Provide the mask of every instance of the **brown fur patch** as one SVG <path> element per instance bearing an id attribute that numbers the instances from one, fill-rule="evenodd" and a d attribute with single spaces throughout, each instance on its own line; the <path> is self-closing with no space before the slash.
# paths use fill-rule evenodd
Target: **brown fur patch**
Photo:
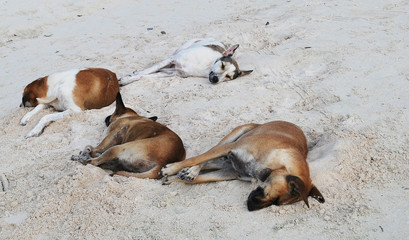
<path id="1" fill-rule="evenodd" d="M 98 109 L 110 105 L 115 99 L 116 95 L 119 91 L 119 85 L 118 80 L 116 74 L 106 69 L 98 68 L 90 68 L 80 71 L 76 76 L 76 85 L 73 91 L 73 99 L 76 105 L 78 105 L 82 110 L 89 109 Z"/>
<path id="2" fill-rule="evenodd" d="M 46 76 L 38 79 L 32 82 L 25 87 L 23 94 L 22 102 L 24 106 L 28 101 L 33 107 L 34 107 L 38 105 L 37 97 L 38 98 L 45 98 L 47 94 L 48 90 L 48 86 L 47 82 L 48 80 L 48 76 Z"/>

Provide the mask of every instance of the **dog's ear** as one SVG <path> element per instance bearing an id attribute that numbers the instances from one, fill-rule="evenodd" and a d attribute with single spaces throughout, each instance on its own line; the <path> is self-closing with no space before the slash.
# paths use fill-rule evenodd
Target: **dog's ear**
<path id="1" fill-rule="evenodd" d="M 324 198 L 318 189 L 313 185 L 312 186 L 312 187 L 308 195 L 309 196 L 310 196 L 318 201 L 318 202 L 323 203 L 325 202 L 325 199 Z"/>
<path id="2" fill-rule="evenodd" d="M 110 115 L 106 117 L 105 122 L 106 126 L 108 127 L 110 125 L 111 117 L 113 115 Z"/>
<path id="3" fill-rule="evenodd" d="M 254 71 L 252 70 L 243 70 L 245 71 L 240 71 L 240 73 L 239 77 L 245 76 L 250 74 L 250 73 Z"/>
<path id="4" fill-rule="evenodd" d="M 155 121 L 159 118 L 156 116 L 152 116 L 154 117 L 149 117 L 149 119 L 152 119 L 150 120 L 157 122 Z"/>
<path id="5" fill-rule="evenodd" d="M 258 175 L 257 178 L 261 181 L 263 182 L 267 180 L 267 179 L 270 175 L 273 170 L 269 168 L 264 168 L 266 169 L 261 170 Z"/>
<path id="6" fill-rule="evenodd" d="M 123 102 L 120 92 L 118 92 L 116 98 L 116 109 L 115 111 L 116 115 L 120 115 L 124 113 L 126 110 L 126 108 Z"/>
<path id="7" fill-rule="evenodd" d="M 286 178 L 287 183 L 289 187 L 290 192 L 289 190 L 291 196 L 300 196 L 307 206 L 309 208 L 308 198 L 308 194 L 304 183 L 299 177 L 291 175 L 288 175 Z"/>
<path id="8" fill-rule="evenodd" d="M 233 56 L 233 55 L 235 51 L 239 46 L 239 44 L 237 44 L 231 47 L 223 53 L 223 56 L 229 56 L 229 57 Z"/>

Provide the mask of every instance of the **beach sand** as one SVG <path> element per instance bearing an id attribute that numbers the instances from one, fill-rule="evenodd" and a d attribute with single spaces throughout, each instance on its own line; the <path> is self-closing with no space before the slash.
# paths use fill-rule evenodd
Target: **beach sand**
<path id="1" fill-rule="evenodd" d="M 180 1 L 176 0 L 108 1 L 62 1 L 39 0 L 35 1 L 0 1 L 0 178 L 4 182 L 0 192 L 0 239 L 405 239 L 409 234 L 409 110 L 409 41 L 408 1 L 292 1 Z M 19 124 L 21 117 L 31 109 L 18 108 L 24 87 L 33 80 L 57 71 L 85 67 L 105 67 L 117 73 L 118 77 L 146 68 L 168 56 L 188 39 L 213 37 L 226 45 L 241 44 L 234 56 L 242 70 L 255 70 L 248 76 L 212 86 L 206 78 L 182 78 L 144 79 L 120 88 L 125 104 L 145 116 L 158 116 L 158 122 L 165 124 L 182 138 L 189 157 L 205 152 L 236 126 L 251 122 L 262 123 L 277 120 L 286 120 L 299 125 L 306 134 L 310 151 L 308 158 L 312 180 L 327 200 L 323 205 L 311 198 L 309 209 L 301 202 L 286 206 L 274 206 L 250 213 L 245 206 L 248 194 L 258 186 L 257 182 L 230 181 L 193 185 L 178 183 L 162 186 L 160 180 L 110 177 L 108 172 L 90 165 L 84 166 L 69 159 L 87 145 L 97 145 L 106 134 L 105 117 L 113 112 L 114 106 L 73 114 L 49 125 L 40 137 L 24 139 L 42 116 L 53 111 L 49 109 L 38 114 L 25 127 Z"/>

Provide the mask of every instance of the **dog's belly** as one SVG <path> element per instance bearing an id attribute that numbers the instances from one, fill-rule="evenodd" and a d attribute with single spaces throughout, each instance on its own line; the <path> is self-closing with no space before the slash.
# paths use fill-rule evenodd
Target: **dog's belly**
<path id="1" fill-rule="evenodd" d="M 179 52 L 175 58 L 175 66 L 178 71 L 183 75 L 188 76 L 193 76 L 208 77 L 209 74 L 214 63 L 217 59 L 221 57 L 221 53 L 215 51 L 210 48 L 204 47 L 197 48 L 189 49 Z"/>
<path id="2" fill-rule="evenodd" d="M 150 170 L 156 166 L 156 163 L 152 161 L 146 160 L 136 160 L 134 161 L 120 161 L 122 167 L 127 171 L 139 173 L 145 172 Z"/>
<path id="3" fill-rule="evenodd" d="M 126 151 L 122 151 L 117 157 L 118 158 L 118 162 L 121 166 L 123 168 L 127 171 L 134 172 L 138 173 L 147 171 L 151 169 L 156 166 L 156 165 L 155 161 L 149 160 L 148 161 L 149 158 L 145 152 L 144 153 L 144 149 L 138 148 Z"/>
<path id="4" fill-rule="evenodd" d="M 242 177 L 250 177 L 255 178 L 257 177 L 259 172 L 262 170 L 262 166 L 258 163 L 252 154 L 251 154 L 247 151 L 243 149 L 235 149 L 230 152 L 227 157 L 231 162 L 232 165 L 235 171 Z"/>

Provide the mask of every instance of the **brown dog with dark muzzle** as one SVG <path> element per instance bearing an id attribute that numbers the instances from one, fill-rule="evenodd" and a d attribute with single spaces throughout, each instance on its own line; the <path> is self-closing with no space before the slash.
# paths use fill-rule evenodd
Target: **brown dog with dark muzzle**
<path id="1" fill-rule="evenodd" d="M 244 180 L 258 179 L 261 183 L 259 187 L 250 193 L 247 203 L 248 210 L 251 211 L 274 205 L 290 204 L 303 200 L 309 208 L 308 196 L 315 198 L 321 203 L 325 201 L 321 193 L 312 183 L 310 176 L 308 164 L 306 160 L 308 151 L 305 135 L 299 127 L 291 123 L 282 121 L 275 121 L 264 124 L 247 124 L 236 128 L 219 142 L 220 143 L 208 151 L 198 156 L 187 159 L 183 161 L 166 165 L 161 172 L 165 184 L 173 180 L 178 180 L 176 177 L 167 178 L 178 173 L 179 180 L 189 183 L 197 183 L 237 179 Z"/>
<path id="2" fill-rule="evenodd" d="M 165 164 L 181 161 L 185 158 L 185 150 L 182 141 L 178 135 L 165 126 L 156 122 L 156 117 L 149 118 L 141 116 L 131 109 L 125 107 L 119 92 L 116 98 L 116 108 L 114 113 L 106 118 L 105 122 L 109 127 L 108 132 L 108 136 L 95 148 L 88 146 L 78 155 L 73 155 L 70 159 L 86 164 L 91 164 L 105 169 L 109 169 L 113 171 L 112 175 L 120 175 L 128 177 L 149 178 L 160 178 L 159 172 Z"/>

